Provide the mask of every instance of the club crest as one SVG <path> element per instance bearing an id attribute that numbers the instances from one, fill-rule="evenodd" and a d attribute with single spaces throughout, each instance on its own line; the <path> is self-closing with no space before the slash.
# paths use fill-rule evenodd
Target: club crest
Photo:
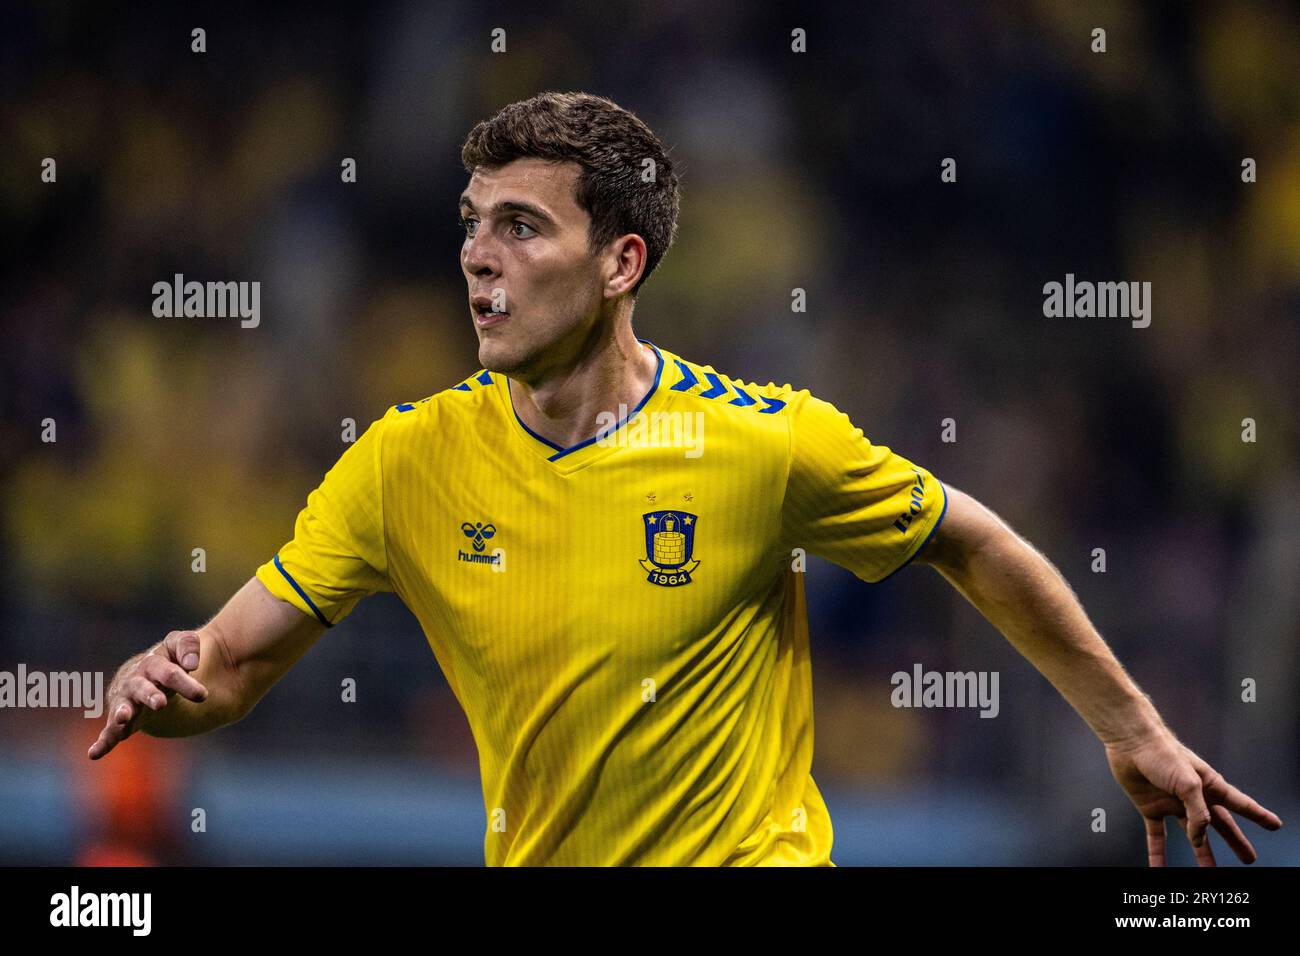
<path id="1" fill-rule="evenodd" d="M 691 575 L 701 562 L 692 559 L 694 538 L 697 516 L 683 511 L 662 510 L 643 514 L 647 557 L 639 562 L 648 573 L 647 582 L 668 588 L 691 583 Z"/>

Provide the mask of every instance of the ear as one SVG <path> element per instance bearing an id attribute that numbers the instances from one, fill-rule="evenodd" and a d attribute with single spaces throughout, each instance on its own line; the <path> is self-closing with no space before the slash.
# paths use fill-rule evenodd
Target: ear
<path id="1" fill-rule="evenodd" d="M 647 259 L 647 248 L 644 240 L 638 234 L 629 233 L 612 241 L 608 248 L 605 293 L 608 298 L 616 298 L 631 291 L 635 287 L 642 277 Z"/>

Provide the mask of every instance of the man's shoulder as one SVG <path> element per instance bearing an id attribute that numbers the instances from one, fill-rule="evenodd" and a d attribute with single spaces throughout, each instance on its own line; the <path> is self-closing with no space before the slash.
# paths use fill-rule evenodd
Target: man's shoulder
<path id="1" fill-rule="evenodd" d="M 448 429 L 463 425 L 472 427 L 472 423 L 489 409 L 498 374 L 484 369 L 480 369 L 461 381 L 421 398 L 398 402 L 390 406 L 377 423 L 381 428 L 386 443 L 406 437 L 412 439 L 437 433 L 445 434 Z"/>
<path id="2" fill-rule="evenodd" d="M 480 369 L 458 383 L 425 397 L 395 404 L 388 409 L 384 417 L 385 421 L 406 423 L 434 419 L 446 415 L 472 414 L 489 401 L 498 375 L 485 369 Z"/>
<path id="3" fill-rule="evenodd" d="M 693 405 L 703 410 L 716 410 L 719 415 L 741 422 L 751 418 L 758 422 L 784 422 L 811 397 L 806 388 L 796 388 L 789 383 L 779 384 L 772 381 L 762 384 L 750 378 L 721 371 L 713 365 L 691 360 L 665 349 L 661 349 L 665 362 L 661 387 L 685 395 Z"/>

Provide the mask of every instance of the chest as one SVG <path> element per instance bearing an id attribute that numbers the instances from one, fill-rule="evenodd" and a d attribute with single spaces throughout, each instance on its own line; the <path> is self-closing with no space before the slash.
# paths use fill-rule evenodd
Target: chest
<path id="1" fill-rule="evenodd" d="M 544 653 L 571 655 L 596 646 L 677 651 L 695 637 L 713 631 L 771 585 L 784 568 L 779 546 L 785 461 L 750 455 L 711 461 L 652 449 L 611 457 L 570 473 L 503 460 L 498 468 L 484 463 L 462 479 L 450 475 L 424 485 L 418 501 L 387 502 L 390 560 L 404 598 L 420 618 L 435 619 L 469 651 L 490 655 L 505 635 L 532 635 L 525 645 Z"/>

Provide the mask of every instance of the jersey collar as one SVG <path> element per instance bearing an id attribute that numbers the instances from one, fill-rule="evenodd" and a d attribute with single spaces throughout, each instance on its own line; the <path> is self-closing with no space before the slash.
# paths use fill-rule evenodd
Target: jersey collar
<path id="1" fill-rule="evenodd" d="M 589 462 L 616 448 L 615 444 L 599 444 L 603 438 L 612 436 L 638 415 L 659 391 L 665 368 L 665 358 L 660 349 L 652 342 L 638 337 L 637 341 L 649 346 L 655 353 L 658 362 L 653 381 L 648 391 L 631 411 L 623 419 L 588 439 L 567 447 L 562 447 L 541 436 L 527 426 L 518 415 L 514 407 L 511 395 L 509 378 L 503 374 L 497 378 L 506 380 L 503 388 L 499 385 L 498 390 L 506 402 L 508 416 L 515 421 L 517 434 L 543 454 L 546 460 L 561 471 L 569 471 Z"/>

